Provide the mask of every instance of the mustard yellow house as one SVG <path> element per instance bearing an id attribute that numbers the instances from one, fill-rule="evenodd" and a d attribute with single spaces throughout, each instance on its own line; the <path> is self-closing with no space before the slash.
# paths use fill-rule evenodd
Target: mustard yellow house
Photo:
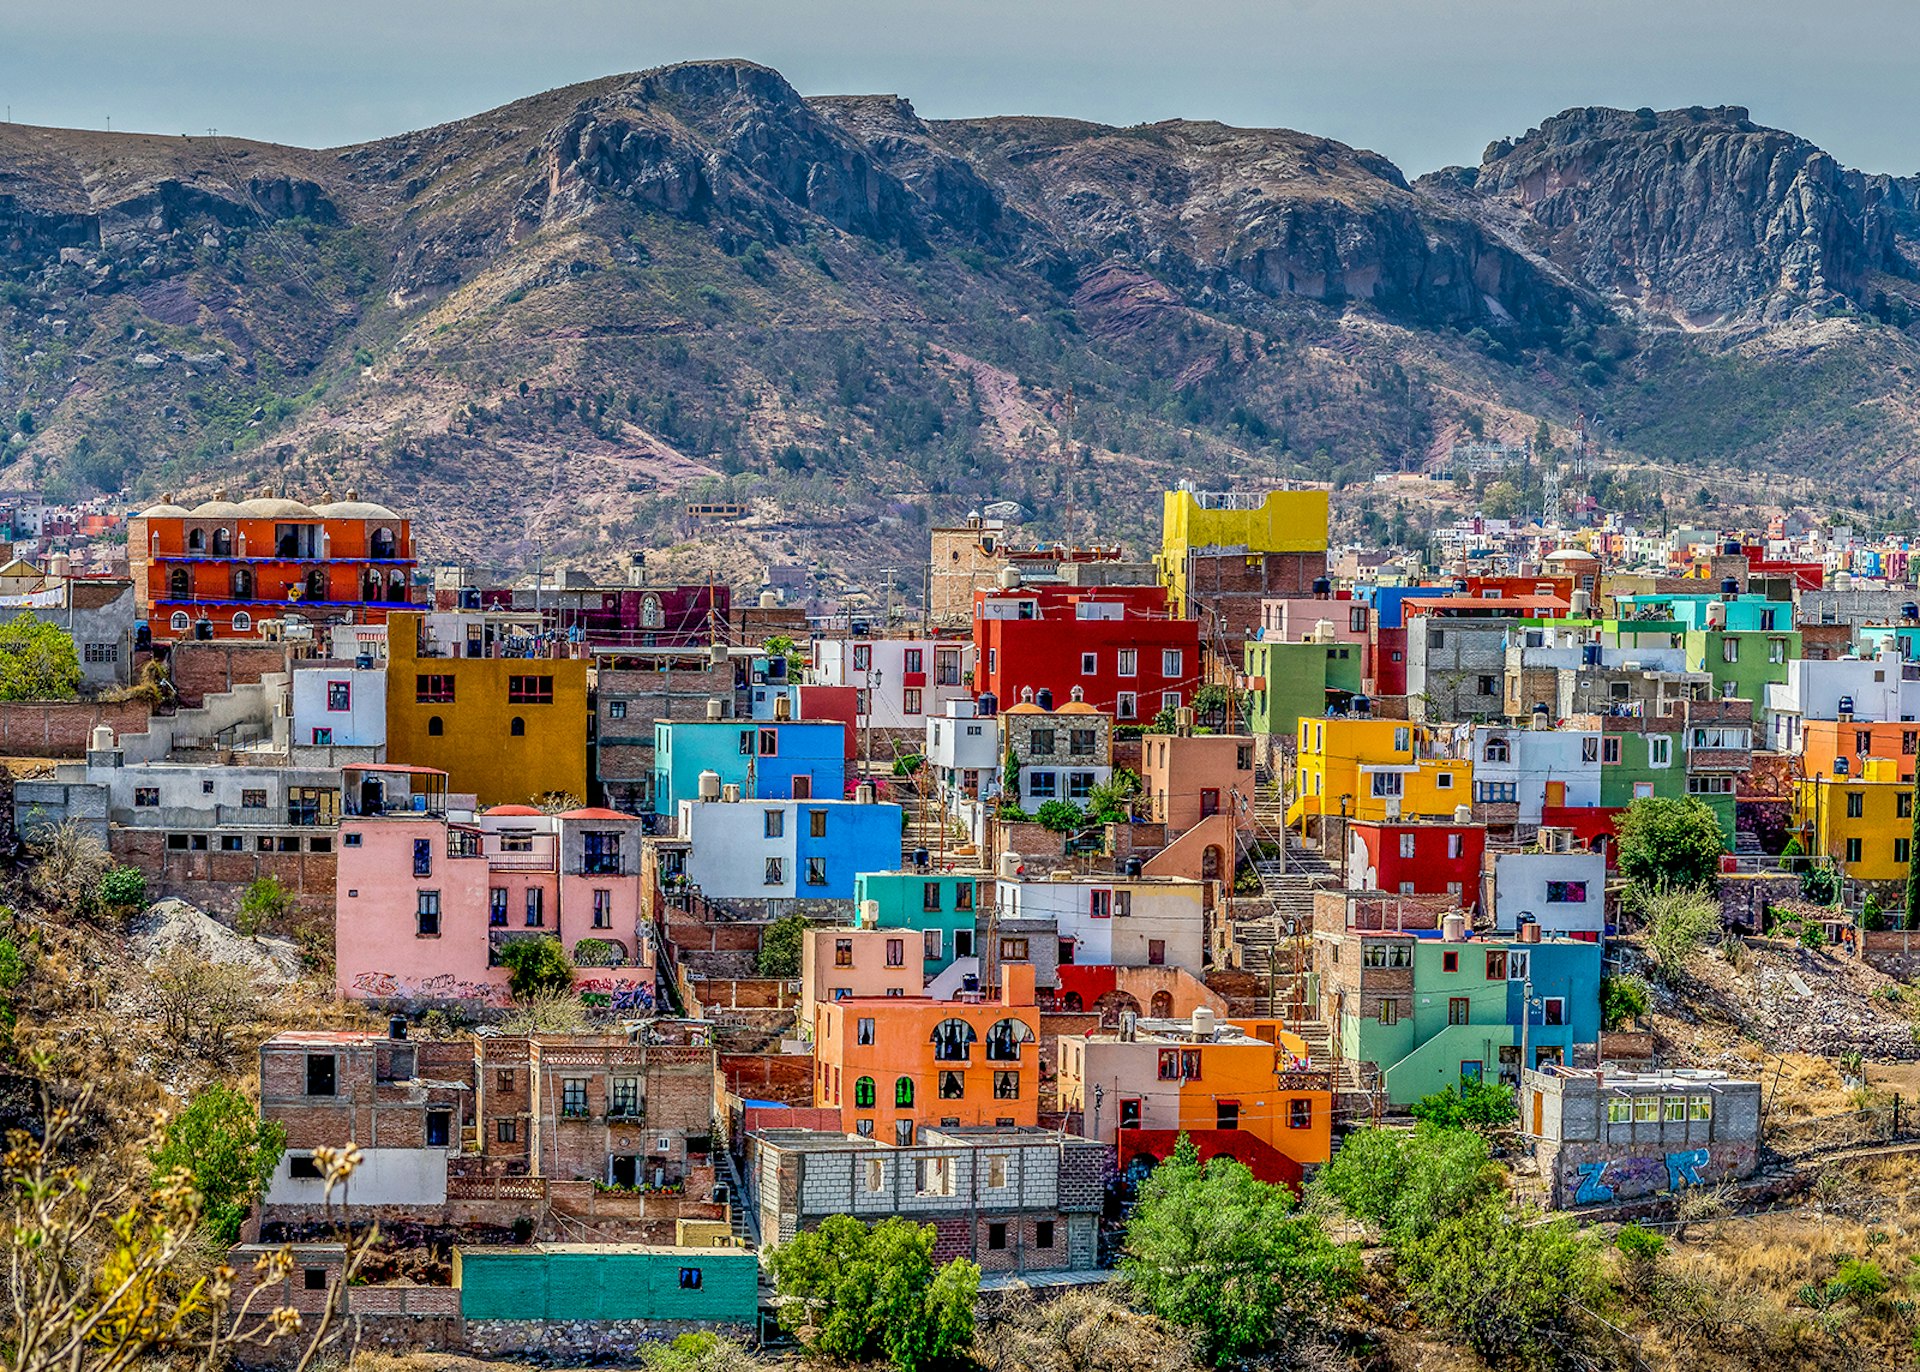
<path id="1" fill-rule="evenodd" d="M 1866 881 L 1903 881 L 1908 875 L 1913 827 L 1914 784 L 1900 779 L 1897 758 L 1868 757 L 1861 762 L 1859 776 L 1816 776 L 1799 780 L 1796 791 L 1796 822 L 1809 853 L 1829 856 L 1849 878 Z"/>
<path id="2" fill-rule="evenodd" d="M 1269 554 L 1327 552 L 1329 535 L 1329 492 L 1318 489 L 1269 492 L 1256 498 L 1250 494 L 1174 490 L 1165 493 L 1163 503 L 1163 542 L 1155 560 L 1160 580 L 1169 590 L 1173 615 L 1191 618 L 1187 578 L 1190 553 L 1206 550 L 1243 552 L 1252 557 Z"/>
<path id="3" fill-rule="evenodd" d="M 1452 818 L 1456 807 L 1472 803 L 1472 769 L 1470 760 L 1437 755 L 1432 730 L 1403 720 L 1359 718 L 1305 718 L 1298 725 L 1295 797 L 1288 810 L 1288 825 L 1301 825 L 1307 818 L 1329 816 L 1378 821 L 1400 818 Z"/>
<path id="4" fill-rule="evenodd" d="M 388 617 L 387 745 L 389 761 L 446 770 L 450 792 L 474 794 L 481 805 L 523 803 L 550 794 L 570 795 L 583 803 L 588 795 L 587 739 L 589 719 L 587 661 L 579 659 L 428 656 L 422 644 L 422 615 L 395 612 Z"/>

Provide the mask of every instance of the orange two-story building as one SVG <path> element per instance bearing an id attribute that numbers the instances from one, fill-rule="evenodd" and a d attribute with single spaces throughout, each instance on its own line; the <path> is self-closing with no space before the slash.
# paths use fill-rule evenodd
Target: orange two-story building
<path id="1" fill-rule="evenodd" d="M 1036 1126 L 1039 1079 L 1038 1015 L 1033 968 L 1008 964 L 998 996 L 964 992 L 944 1001 L 926 996 L 848 996 L 814 1005 L 815 1061 L 814 1105 L 839 1110 L 842 1130 L 902 1146 L 914 1143 L 920 1126 Z"/>
<path id="2" fill-rule="evenodd" d="M 128 522 L 128 559 L 138 607 L 156 642 L 168 642 L 195 636 L 222 637 L 253 634 L 261 620 L 295 612 L 320 622 L 381 623 L 389 606 L 408 604 L 415 565 L 409 521 L 383 506 L 358 500 L 350 491 L 348 500 L 312 506 L 285 497 L 263 497 L 236 503 L 221 497 L 187 509 L 166 498 Z"/>
<path id="3" fill-rule="evenodd" d="M 1169 1155 L 1183 1133 L 1192 1139 L 1204 1160 L 1227 1155 L 1242 1161 L 1260 1179 L 1299 1187 L 1306 1169 L 1330 1158 L 1332 1090 L 1331 1071 L 1309 1062 L 1306 1043 L 1275 1020 L 1218 1021 L 1210 1010 L 1199 1009 L 1187 1020 L 1140 1020 L 1114 1034 L 1062 1035 L 1058 1042 L 1060 1108 L 1081 1118 L 1081 1136 L 1115 1144 L 1122 1171 L 1136 1178 Z"/>

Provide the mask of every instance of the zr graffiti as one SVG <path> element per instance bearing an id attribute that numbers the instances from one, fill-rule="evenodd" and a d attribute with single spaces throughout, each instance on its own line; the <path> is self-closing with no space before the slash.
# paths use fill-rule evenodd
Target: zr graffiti
<path id="1" fill-rule="evenodd" d="M 1663 1189 L 1675 1192 L 1684 1186 L 1705 1184 L 1704 1170 L 1710 1162 L 1709 1150 L 1701 1148 L 1667 1153 L 1663 1159 L 1637 1157 L 1575 1165 L 1578 1181 L 1573 1200 L 1576 1206 L 1599 1204 L 1614 1200 L 1617 1192 L 1624 1191 L 1631 1195 L 1649 1194 Z"/>

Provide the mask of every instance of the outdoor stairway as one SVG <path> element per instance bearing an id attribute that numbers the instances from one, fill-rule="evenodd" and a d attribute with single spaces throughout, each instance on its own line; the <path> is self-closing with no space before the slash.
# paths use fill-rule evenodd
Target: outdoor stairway
<path id="1" fill-rule="evenodd" d="M 742 1183 L 740 1172 L 730 1150 L 722 1149 L 720 1155 L 724 1161 L 729 1200 L 729 1212 L 733 1234 L 744 1243 L 759 1248 L 758 1216 Z"/>

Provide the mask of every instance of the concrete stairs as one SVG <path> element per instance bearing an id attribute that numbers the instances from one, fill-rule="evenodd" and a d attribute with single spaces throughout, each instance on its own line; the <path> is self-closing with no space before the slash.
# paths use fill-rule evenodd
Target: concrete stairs
<path id="1" fill-rule="evenodd" d="M 730 1150 L 722 1149 L 719 1154 L 723 1162 L 730 1200 L 729 1209 L 732 1230 L 736 1238 L 758 1249 L 760 1242 L 757 1207 L 743 1185 L 740 1171 Z"/>

